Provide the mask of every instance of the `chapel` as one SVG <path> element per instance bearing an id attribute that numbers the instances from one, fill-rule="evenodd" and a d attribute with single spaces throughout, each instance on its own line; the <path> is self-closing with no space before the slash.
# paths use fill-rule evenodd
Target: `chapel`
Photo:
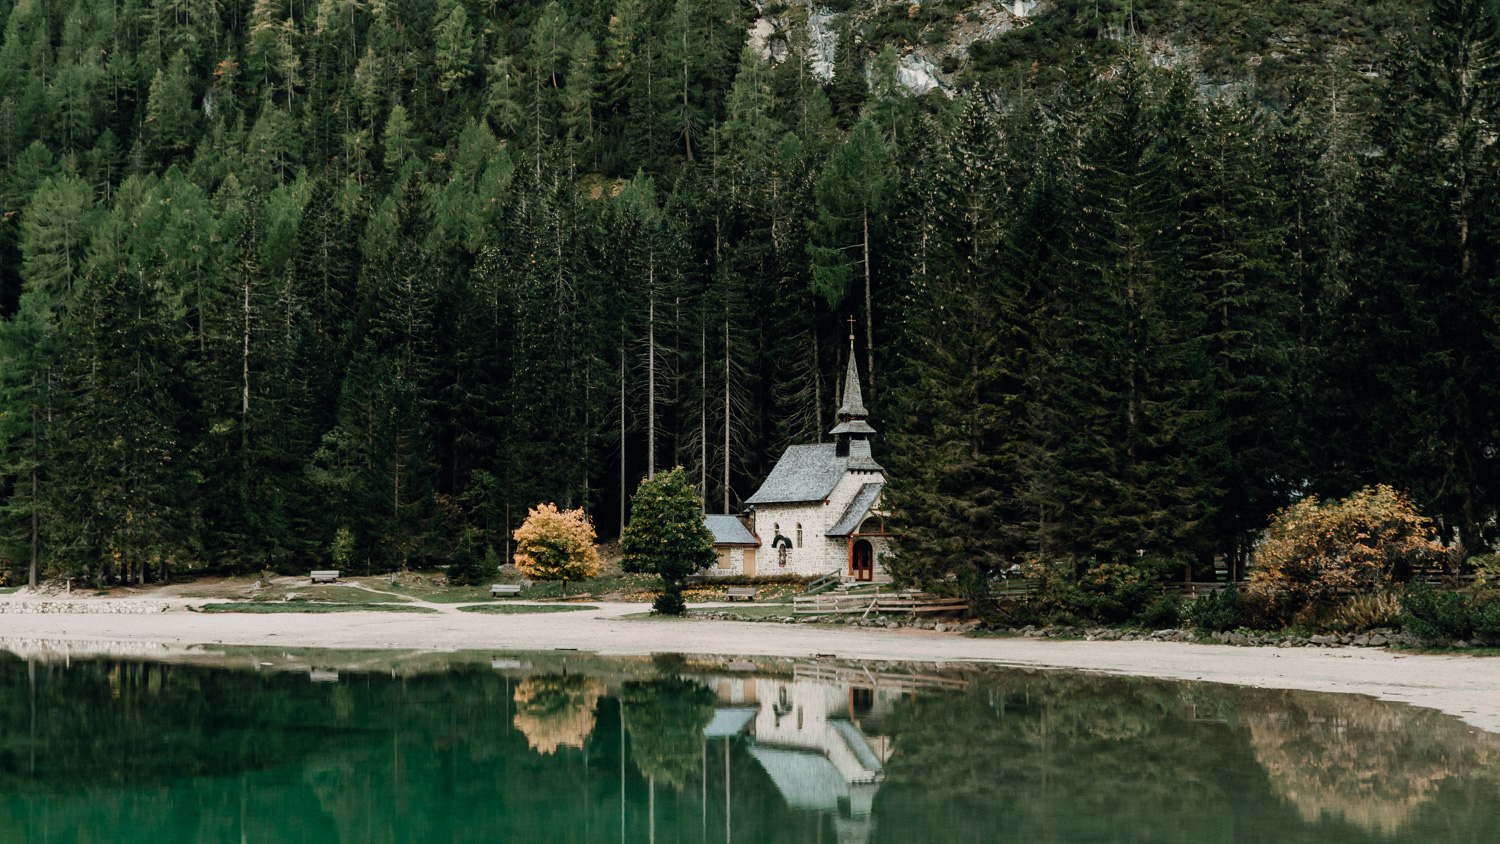
<path id="1" fill-rule="evenodd" d="M 869 413 L 864 404 L 851 334 L 849 359 L 841 403 L 836 412 L 837 425 L 831 430 L 834 442 L 792 446 L 787 449 L 759 489 L 746 501 L 750 508 L 744 528 L 766 547 L 758 554 L 737 555 L 742 562 L 741 570 L 724 573 L 755 575 L 794 574 L 812 577 L 837 572 L 847 581 L 888 581 L 881 559 L 889 548 L 880 501 L 885 479 L 884 469 L 872 457 L 870 437 L 877 432 L 867 421 Z"/>

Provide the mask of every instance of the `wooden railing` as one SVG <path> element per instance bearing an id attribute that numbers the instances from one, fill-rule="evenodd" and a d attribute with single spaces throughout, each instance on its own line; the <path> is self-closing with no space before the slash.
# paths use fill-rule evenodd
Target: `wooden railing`
<path id="1" fill-rule="evenodd" d="M 968 605 L 963 599 L 943 597 L 919 591 L 889 592 L 877 591 L 873 593 L 857 594 L 825 594 L 806 596 L 798 596 L 793 599 L 793 612 L 798 615 L 863 613 L 866 617 L 873 612 L 888 613 L 914 613 L 964 610 Z"/>
<path id="2" fill-rule="evenodd" d="M 804 593 L 811 593 L 826 586 L 830 585 L 840 580 L 842 575 L 842 570 L 836 569 L 807 583 L 804 589 Z"/>

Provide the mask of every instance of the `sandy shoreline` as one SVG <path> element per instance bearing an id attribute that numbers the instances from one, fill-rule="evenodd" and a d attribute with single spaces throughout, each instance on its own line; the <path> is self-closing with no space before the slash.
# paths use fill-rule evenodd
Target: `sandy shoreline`
<path id="1" fill-rule="evenodd" d="M 426 604 L 439 612 L 427 614 L 356 612 L 332 614 L 205 614 L 186 611 L 186 606 L 203 602 L 169 598 L 173 611 L 145 614 L 0 614 L 0 639 L 12 644 L 37 639 L 182 647 L 220 644 L 327 648 L 528 651 L 564 648 L 620 655 L 660 652 L 717 653 L 727 655 L 806 657 L 829 653 L 845 659 L 982 662 L 1022 666 L 1066 668 L 1173 679 L 1199 680 L 1257 687 L 1362 694 L 1444 711 L 1486 731 L 1500 733 L 1500 659 L 1395 654 L 1377 649 L 1262 648 L 1158 642 L 1060 641 L 1011 638 L 977 639 L 912 629 L 895 631 L 738 622 L 623 618 L 646 610 L 643 604 L 598 604 L 598 609 L 556 614 L 487 615 L 457 612 L 452 605 Z M 28 600 L 12 594 L 6 600 Z"/>

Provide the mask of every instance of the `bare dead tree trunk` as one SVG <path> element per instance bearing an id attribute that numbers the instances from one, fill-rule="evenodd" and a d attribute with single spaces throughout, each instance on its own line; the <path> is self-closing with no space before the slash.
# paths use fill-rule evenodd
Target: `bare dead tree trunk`
<path id="1" fill-rule="evenodd" d="M 726 315 L 725 325 L 724 392 L 724 410 L 725 414 L 724 429 L 723 498 L 723 512 L 727 515 L 731 514 L 730 505 L 730 427 L 731 423 L 730 390 L 730 353 L 729 322 Z"/>
<path id="2" fill-rule="evenodd" d="M 655 299 L 654 276 L 654 256 L 649 259 L 648 268 L 649 311 L 648 319 L 648 478 L 654 478 L 655 470 L 655 435 L 656 415 L 655 411 L 656 391 Z"/>
<path id="3" fill-rule="evenodd" d="M 250 327 L 251 312 L 250 305 L 250 278 L 247 273 L 245 280 L 244 289 L 244 321 L 242 359 L 242 417 L 247 416 L 249 407 L 250 393 L 248 357 L 249 353 Z"/>
<path id="4" fill-rule="evenodd" d="M 620 379 L 619 385 L 620 389 L 620 481 L 619 526 L 622 533 L 625 527 L 626 503 L 626 366 L 625 356 L 626 350 L 623 339 L 623 326 L 622 328 Z"/>
<path id="5" fill-rule="evenodd" d="M 38 587 L 39 567 L 39 518 L 37 498 L 38 492 L 38 472 L 37 467 L 34 462 L 31 471 L 31 489 L 30 550 L 28 585 L 33 591 Z M 33 410 L 33 423 L 35 419 L 35 414 Z M 33 449 L 35 440 L 33 431 Z"/>
<path id="6" fill-rule="evenodd" d="M 703 510 L 706 514 L 707 478 L 707 446 L 706 442 L 707 434 L 707 407 L 706 314 L 700 318 L 700 493 L 702 500 Z"/>
<path id="7" fill-rule="evenodd" d="M 867 370 L 866 381 L 868 394 L 873 395 L 873 322 L 871 269 L 870 260 L 868 207 L 863 208 L 863 258 L 865 281 L 865 300 L 867 344 Z"/>

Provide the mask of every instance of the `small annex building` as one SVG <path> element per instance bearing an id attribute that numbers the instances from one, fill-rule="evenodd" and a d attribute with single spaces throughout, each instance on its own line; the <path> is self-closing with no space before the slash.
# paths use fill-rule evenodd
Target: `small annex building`
<path id="1" fill-rule="evenodd" d="M 884 470 L 872 457 L 870 437 L 877 432 L 868 424 L 851 337 L 851 348 L 841 404 L 836 411 L 837 424 L 831 431 L 834 442 L 789 446 L 759 489 L 746 501 L 750 508 L 749 532 L 763 539 L 767 547 L 758 555 L 756 575 L 793 574 L 814 577 L 838 571 L 846 581 L 889 581 L 881 560 L 889 548 L 880 501 L 886 478 Z"/>
<path id="2" fill-rule="evenodd" d="M 752 517 L 746 516 L 724 515 L 705 515 L 705 523 L 713 537 L 713 545 L 716 557 L 715 567 L 711 574 L 724 575 L 734 574 L 755 575 L 757 568 L 757 551 L 761 544 L 759 537 L 754 533 Z"/>

